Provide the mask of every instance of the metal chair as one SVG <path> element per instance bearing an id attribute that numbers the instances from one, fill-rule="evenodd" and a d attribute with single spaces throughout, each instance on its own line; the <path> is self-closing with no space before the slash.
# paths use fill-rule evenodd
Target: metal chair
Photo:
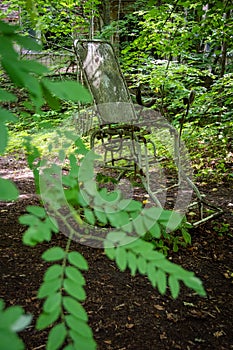
<path id="1" fill-rule="evenodd" d="M 92 150 L 97 145 L 101 145 L 104 166 L 120 170 L 118 180 L 129 170 L 134 169 L 135 175 L 139 175 L 145 188 L 153 202 L 164 208 L 169 191 L 176 191 L 176 203 L 173 209 L 184 213 L 191 199 L 193 191 L 198 200 L 190 205 L 193 206 L 197 204 L 199 212 L 199 219 L 192 225 L 197 225 L 220 213 L 219 209 L 205 202 L 197 187 L 191 180 L 192 171 L 189 164 L 187 153 L 182 146 L 177 130 L 164 119 L 158 111 L 152 110 L 139 105 L 134 105 L 130 95 L 113 48 L 111 44 L 98 40 L 75 40 L 74 46 L 79 68 L 85 84 L 93 96 L 94 104 L 90 109 L 85 109 L 79 113 L 79 132 L 90 135 L 90 146 Z M 156 138 L 161 143 L 170 143 L 172 157 L 177 171 L 177 175 L 175 183 L 164 181 L 164 170 L 161 166 L 163 160 L 158 154 L 156 144 Z M 204 217 L 203 209 L 205 205 L 215 209 L 216 213 Z"/>

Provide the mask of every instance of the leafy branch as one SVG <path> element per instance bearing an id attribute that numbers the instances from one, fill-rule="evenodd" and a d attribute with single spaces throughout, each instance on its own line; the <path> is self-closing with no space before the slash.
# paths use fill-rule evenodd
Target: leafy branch
<path id="1" fill-rule="evenodd" d="M 124 272 L 128 266 L 133 276 L 138 272 L 142 275 L 147 276 L 153 287 L 157 287 L 160 294 L 165 294 L 168 285 L 173 298 L 177 298 L 180 290 L 179 280 L 181 281 L 188 287 L 192 289 L 202 296 L 206 295 L 204 289 L 200 280 L 195 276 L 193 272 L 190 272 L 175 264 L 166 259 L 163 254 L 154 250 L 154 245 L 141 239 L 139 239 L 131 243 L 122 246 L 120 241 L 118 241 L 116 247 L 112 248 L 105 248 L 106 255 L 112 260 L 115 260 L 120 270 Z M 107 238 L 116 244 L 116 236 L 111 236 Z"/>
<path id="2" fill-rule="evenodd" d="M 35 109 L 39 113 L 42 106 L 46 103 L 53 109 L 60 109 L 60 100 L 71 100 L 75 102 L 79 101 L 90 102 L 91 98 L 89 93 L 81 84 L 72 81 L 54 82 L 49 81 L 45 76 L 49 69 L 36 61 L 30 60 L 21 60 L 19 54 L 15 49 L 15 42 L 22 48 L 35 51 L 40 51 L 42 47 L 29 37 L 18 34 L 19 27 L 10 25 L 0 20 L 0 62 L 1 66 L 16 87 L 22 88 L 28 93 L 28 97 L 30 101 L 31 109 Z M 0 154 L 2 154 L 6 148 L 8 141 L 8 132 L 7 123 L 18 121 L 14 114 L 1 107 L 0 110 Z M 0 182 L 1 200 L 15 200 L 18 196 L 18 191 L 14 184 L 8 180 L 0 178 Z M 0 88 L 0 102 L 5 101 L 17 101 L 16 95 L 8 92 Z"/>
<path id="3" fill-rule="evenodd" d="M 56 322 L 56 324 L 51 330 L 48 337 L 47 350 L 55 350 L 60 348 L 66 340 L 68 344 L 63 349 L 68 350 L 81 348 L 89 350 L 96 349 L 96 345 L 93 336 L 91 328 L 87 324 L 88 318 L 87 314 L 81 303 L 85 300 L 86 296 L 84 288 L 85 280 L 80 270 L 88 270 L 88 264 L 81 254 L 77 252 L 68 252 L 69 249 L 70 239 L 65 250 L 59 247 L 54 247 L 47 250 L 42 256 L 45 261 L 50 262 L 60 261 L 60 264 L 55 264 L 49 267 L 46 272 L 42 283 L 38 292 L 38 298 L 46 298 L 43 307 L 43 311 L 38 318 L 36 326 L 38 330 L 44 329 Z"/>
<path id="4" fill-rule="evenodd" d="M 74 153 L 70 154 L 70 170 L 68 174 L 64 175 L 59 167 L 53 164 L 43 171 L 41 185 L 46 188 L 46 197 L 42 195 L 46 207 L 50 215 L 57 224 L 67 236 L 82 242 L 97 242 L 99 247 L 105 247 L 106 256 L 115 261 L 120 270 L 124 271 L 128 266 L 133 276 L 137 272 L 148 277 L 153 287 L 157 287 L 160 293 L 165 294 L 168 285 L 174 298 L 178 297 L 180 281 L 203 297 L 205 293 L 201 282 L 194 274 L 167 260 L 164 255 L 157 251 L 153 243 L 145 241 L 145 237 L 148 233 L 156 240 L 160 239 L 164 230 L 168 232 L 174 231 L 179 226 L 182 219 L 178 213 L 156 207 L 144 208 L 142 204 L 136 200 L 123 198 L 122 193 L 118 190 L 109 192 L 106 188 L 99 188 L 94 180 L 94 162 L 96 155 L 91 151 L 87 151 L 79 138 L 76 142 L 77 147 Z M 25 233 L 25 237 L 30 237 L 32 246 L 36 238 L 36 234 L 31 235 L 30 227 Z M 20 219 L 22 223 L 33 222 L 32 218 L 25 216 Z M 84 155 L 78 166 L 75 153 Z M 45 231 L 41 230 L 40 238 L 48 239 Z M 44 216 L 42 224 L 47 226 L 47 220 Z M 35 225 L 39 223 L 37 217 Z"/>

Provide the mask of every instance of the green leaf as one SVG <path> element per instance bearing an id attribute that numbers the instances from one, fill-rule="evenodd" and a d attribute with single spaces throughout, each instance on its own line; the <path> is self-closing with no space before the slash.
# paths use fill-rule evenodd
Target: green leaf
<path id="1" fill-rule="evenodd" d="M 65 256 L 65 251 L 60 247 L 52 247 L 43 253 L 42 256 L 43 260 L 50 262 L 53 261 L 62 260 Z"/>
<path id="2" fill-rule="evenodd" d="M 82 286 L 84 286 L 86 282 L 85 279 L 81 273 L 78 269 L 72 266 L 68 266 L 67 268 L 66 266 L 65 272 L 66 276 L 70 279 L 74 281 L 78 284 Z"/>
<path id="3" fill-rule="evenodd" d="M 108 219 L 110 223 L 113 227 L 121 227 L 128 223 L 129 221 L 129 217 L 128 213 L 123 211 L 119 211 L 119 212 L 106 213 Z"/>
<path id="4" fill-rule="evenodd" d="M 11 325 L 11 331 L 15 332 L 19 332 L 24 330 L 31 322 L 33 317 L 31 316 L 33 315 L 21 315 L 17 321 Z"/>
<path id="5" fill-rule="evenodd" d="M 96 217 L 98 221 L 104 225 L 106 225 L 108 221 L 105 212 L 99 210 L 95 208 L 94 207 L 94 212 Z"/>
<path id="6" fill-rule="evenodd" d="M 7 145 L 8 141 L 8 130 L 6 126 L 1 121 L 0 123 L 0 154 L 3 153 Z"/>
<path id="7" fill-rule="evenodd" d="M 70 263 L 71 264 L 77 267 L 82 270 L 88 270 L 88 264 L 84 257 L 79 253 L 77 252 L 70 252 L 68 255 L 68 260 Z"/>
<path id="8" fill-rule="evenodd" d="M 75 344 L 75 349 L 90 350 L 94 350 L 97 348 L 96 344 L 94 340 L 89 338 L 86 338 L 82 336 L 73 330 L 70 330 L 69 333 L 70 337 L 71 337 Z"/>
<path id="9" fill-rule="evenodd" d="M 67 331 L 65 325 L 62 323 L 55 325 L 51 330 L 48 337 L 48 340 L 46 349 L 49 350 L 55 350 L 60 349 L 65 340 L 67 333 Z"/>
<path id="10" fill-rule="evenodd" d="M 85 184 L 85 191 L 94 197 L 96 194 L 97 196 L 97 190 L 96 183 L 97 182 L 93 181 L 94 170 L 93 165 L 93 161 L 98 158 L 96 154 L 91 150 L 86 156 L 82 162 L 79 173 L 79 180 Z"/>
<path id="11" fill-rule="evenodd" d="M 2 58 L 2 64 L 4 60 L 11 60 L 15 62 L 17 64 L 18 59 L 19 55 L 14 49 L 12 43 L 9 39 L 9 38 L 1 36 L 0 45 L 0 50 Z"/>
<path id="12" fill-rule="evenodd" d="M 19 63 L 19 62 L 12 60 L 10 63 L 9 58 L 10 57 L 5 57 L 3 58 L 2 59 L 2 64 L 7 73 L 14 84 L 20 87 L 23 87 L 24 85 L 24 81 L 26 74 L 20 70 Z"/>
<path id="13" fill-rule="evenodd" d="M 28 49 L 28 50 L 39 51 L 41 50 L 41 45 L 40 45 L 33 39 L 29 37 L 16 34 L 15 36 L 14 34 L 14 40 L 18 42 L 22 47 Z"/>
<path id="14" fill-rule="evenodd" d="M 83 195 L 85 195 L 85 199 L 87 198 L 87 194 L 88 194 L 92 197 L 94 197 L 98 195 L 97 188 L 95 181 L 86 179 L 81 181 L 84 181 L 85 188 L 85 192 L 83 192 Z M 86 177 L 90 177 L 92 173 L 92 171 L 90 171 L 90 164 L 85 164 L 87 167 L 86 171 L 87 171 L 86 175 L 85 175 Z M 82 164 L 82 166 L 79 173 L 79 179 L 81 179 L 81 173 L 82 175 L 82 179 L 83 179 L 84 175 L 83 174 L 85 168 Z M 82 173 L 81 172 L 82 170 Z"/>
<path id="15" fill-rule="evenodd" d="M 71 81 L 53 82 L 49 80 L 45 79 L 43 79 L 43 83 L 46 88 L 54 95 L 62 100 L 66 100 L 75 102 L 79 102 L 88 103 L 92 101 L 92 98 L 90 94 L 82 85 L 77 82 Z"/>
<path id="16" fill-rule="evenodd" d="M 202 281 L 198 278 L 194 276 L 189 277 L 191 278 L 183 279 L 184 284 L 188 287 L 192 289 L 198 293 L 198 294 L 202 296 L 206 296 L 206 293 L 203 287 Z"/>
<path id="17" fill-rule="evenodd" d="M 82 194 L 79 192 L 77 194 L 77 202 L 78 202 L 80 206 L 84 207 L 88 205 L 88 202 L 84 199 Z"/>
<path id="18" fill-rule="evenodd" d="M 52 313 L 48 314 L 44 313 L 40 314 L 39 318 L 37 320 L 36 325 L 36 329 L 40 330 L 44 329 L 49 326 L 53 324 L 59 317 L 60 313 L 60 309 L 54 309 L 54 310 Z"/>
<path id="19" fill-rule="evenodd" d="M 187 230 L 183 229 L 181 230 L 182 234 L 182 235 L 184 239 L 185 243 L 190 244 L 191 244 L 191 236 Z"/>
<path id="20" fill-rule="evenodd" d="M 125 241 L 124 240 L 127 236 L 125 232 L 121 231 L 111 231 L 107 236 L 107 240 L 113 243 L 117 243 Z"/>
<path id="21" fill-rule="evenodd" d="M 46 214 L 46 212 L 44 208 L 37 206 L 27 206 L 26 209 L 28 212 L 33 214 L 39 218 L 45 218 Z"/>
<path id="22" fill-rule="evenodd" d="M 143 215 L 143 222 L 146 229 L 147 230 L 149 231 L 152 226 L 156 223 L 158 222 L 150 217 Z"/>
<path id="23" fill-rule="evenodd" d="M 183 269 L 178 265 L 175 264 L 168 260 L 164 258 L 165 259 L 160 260 L 159 262 L 159 259 L 156 263 L 157 266 L 163 269 L 166 273 L 173 274 L 177 276 L 182 276 L 182 272 L 184 272 L 184 277 L 189 276 L 190 278 L 190 276 L 189 272 Z M 191 274 L 192 276 L 192 273 Z"/>
<path id="24" fill-rule="evenodd" d="M 141 239 L 138 239 L 130 243 L 126 246 L 128 248 L 126 249 L 132 250 L 134 254 L 138 255 L 142 255 L 146 260 L 148 256 L 153 253 L 153 250 L 154 246 L 152 243 L 148 242 L 145 241 Z M 154 252 L 155 254 L 160 256 L 160 257 L 164 258 L 163 254 L 162 254 L 158 252 Z"/>
<path id="25" fill-rule="evenodd" d="M 147 265 L 146 260 L 142 257 L 144 256 L 139 256 L 137 260 L 137 266 L 140 273 L 140 274 L 144 275 L 146 273 L 147 269 Z"/>
<path id="26" fill-rule="evenodd" d="M 15 184 L 11 182 L 12 181 L 6 179 L 0 178 L 0 200 L 3 201 L 10 201 L 15 200 L 17 199 L 19 194 L 18 190 L 15 185 Z"/>
<path id="27" fill-rule="evenodd" d="M 127 255 L 126 251 L 123 246 L 118 246 L 116 249 L 116 262 L 120 270 L 120 271 L 124 271 L 126 269 L 127 265 Z"/>
<path id="28" fill-rule="evenodd" d="M 150 207 L 152 208 L 148 208 L 144 209 L 143 214 L 147 217 L 155 221 L 160 220 L 160 217 L 164 210 L 163 208 L 157 207 Z"/>
<path id="29" fill-rule="evenodd" d="M 22 316 L 24 311 L 23 310 L 20 306 L 12 306 L 8 308 L 7 307 L 4 312 L 0 314 L 0 323 L 1 327 L 8 328 L 10 329 L 12 325 L 13 324 Z"/>
<path id="30" fill-rule="evenodd" d="M 35 73 L 39 75 L 43 75 L 43 74 L 48 72 L 49 71 L 47 67 L 36 61 L 32 60 L 20 60 L 20 68 L 24 71 L 29 73 L 31 72 Z"/>
<path id="31" fill-rule="evenodd" d="M 147 266 L 147 274 L 148 278 L 150 281 L 152 286 L 155 288 L 157 280 L 157 274 L 156 269 L 153 263 L 149 263 Z"/>
<path id="32" fill-rule="evenodd" d="M 41 85 L 41 86 L 43 93 L 44 97 L 46 101 L 51 108 L 51 109 L 55 110 L 59 110 L 61 106 L 59 99 L 54 96 L 50 91 L 51 90 L 48 90 L 46 86 L 45 87 L 42 80 Z"/>
<path id="33" fill-rule="evenodd" d="M 78 300 L 83 301 L 86 299 L 86 294 L 84 289 L 79 285 L 72 280 L 67 278 L 64 281 L 64 288 L 67 293 L 71 296 L 72 296 Z"/>
<path id="34" fill-rule="evenodd" d="M 17 350 L 21 350 L 25 349 L 24 345 L 22 341 L 16 334 L 5 329 L 0 329 L 0 341 L 1 339 L 0 345 L 0 349 L 3 350 L 7 350 L 12 349 Z"/>
<path id="35" fill-rule="evenodd" d="M 19 218 L 20 223 L 31 226 L 25 233 L 23 237 L 23 240 L 24 244 L 33 246 L 39 242 L 48 241 L 51 239 L 52 231 L 55 232 L 57 231 L 57 227 L 54 224 L 49 217 L 44 220 L 46 221 L 42 221 L 37 217 L 33 215 L 24 215 Z"/>
<path id="36" fill-rule="evenodd" d="M 41 222 L 38 217 L 35 216 L 30 214 L 26 214 L 21 216 L 20 215 L 19 222 L 24 225 L 35 226 L 40 226 L 40 222 Z"/>
<path id="37" fill-rule="evenodd" d="M 65 320 L 70 329 L 74 330 L 76 332 L 82 336 L 84 336 L 87 338 L 92 338 L 92 331 L 88 324 L 82 320 L 78 319 L 72 315 L 67 315 L 66 317 L 65 315 Z"/>
<path id="38" fill-rule="evenodd" d="M 131 275 L 134 276 L 135 276 L 137 269 L 137 260 L 136 255 L 129 251 L 127 254 L 127 260 L 128 266 L 131 271 Z"/>
<path id="39" fill-rule="evenodd" d="M 2 311 L 4 309 L 5 305 L 4 300 L 2 299 L 0 299 L 0 311 Z"/>
<path id="40" fill-rule="evenodd" d="M 0 88 L 0 101 L 16 101 L 17 99 L 17 97 L 13 94 L 5 90 Z M 0 109 L 0 116 L 1 114 L 1 110 L 3 109 Z"/>
<path id="41" fill-rule="evenodd" d="M 166 275 L 164 271 L 160 269 L 158 269 L 157 272 L 157 286 L 159 291 L 162 295 L 165 294 L 167 285 L 166 284 Z"/>
<path id="42" fill-rule="evenodd" d="M 180 286 L 178 281 L 176 277 L 174 276 L 176 275 L 170 275 L 168 279 L 168 284 L 170 288 L 171 292 L 173 298 L 177 298 L 179 294 Z"/>
<path id="43" fill-rule="evenodd" d="M 107 204 L 107 207 L 110 204 L 114 204 L 110 202 L 114 202 L 119 198 L 120 194 L 119 190 L 110 192 L 105 188 L 101 188 L 99 191 L 99 197 L 98 199 L 102 202 L 101 200 L 103 200 L 103 203 Z"/>
<path id="44" fill-rule="evenodd" d="M 64 297 L 63 298 L 63 303 L 64 307 L 68 313 L 69 312 L 72 315 L 79 319 L 81 319 L 84 321 L 88 321 L 88 316 L 85 310 L 81 304 L 77 301 L 71 297 L 66 296 Z"/>
<path id="45" fill-rule="evenodd" d="M 167 230 L 173 231 L 177 229 L 181 223 L 183 218 L 182 215 L 174 211 L 163 210 L 159 218 L 159 220 Z"/>
<path id="46" fill-rule="evenodd" d="M 127 224 L 122 227 L 122 231 L 123 230 L 128 233 L 132 233 L 133 231 L 133 222 L 131 221 L 130 220 Z"/>
<path id="47" fill-rule="evenodd" d="M 29 74 L 27 76 L 27 73 L 24 77 L 23 84 L 24 87 L 29 91 L 31 100 L 32 102 L 36 107 L 38 109 L 43 105 L 44 101 L 43 96 L 43 92 L 41 88 L 41 86 L 37 78 Z"/>
<path id="48" fill-rule="evenodd" d="M 57 293 L 49 295 L 45 302 L 44 301 L 43 309 L 45 313 L 50 313 L 54 311 L 54 309 L 59 308 L 59 306 L 61 303 L 61 294 L 62 293 L 58 292 Z"/>
<path id="49" fill-rule="evenodd" d="M 119 209 L 129 212 L 132 212 L 137 211 L 137 212 L 141 211 L 142 207 L 142 203 L 138 201 L 126 199 L 122 199 L 118 204 Z"/>
<path id="50" fill-rule="evenodd" d="M 38 293 L 38 298 L 40 298 L 40 299 L 48 296 L 52 293 L 57 292 L 61 287 L 61 279 L 56 279 L 52 280 L 46 281 L 40 286 Z"/>
<path id="51" fill-rule="evenodd" d="M 133 225 L 136 232 L 139 236 L 143 236 L 146 232 L 147 230 L 144 224 L 144 220 L 142 216 L 137 216 L 133 221 Z"/>
<path id="52" fill-rule="evenodd" d="M 105 253 L 107 257 L 111 260 L 114 260 L 116 256 L 116 249 L 114 248 L 105 248 Z M 106 242 L 105 243 L 108 247 L 108 242 Z"/>
<path id="53" fill-rule="evenodd" d="M 38 241 L 34 239 L 34 234 L 38 231 L 33 227 L 29 227 L 31 228 L 27 229 L 23 236 L 23 242 L 25 245 L 34 246 L 38 243 Z M 21 218 L 23 217 L 20 217 L 20 221 L 21 223 Z"/>
<path id="54" fill-rule="evenodd" d="M 58 233 L 59 231 L 59 227 L 55 219 L 55 218 L 47 216 L 44 222 L 44 224 L 48 230 L 54 232 L 54 233 Z"/>
<path id="55" fill-rule="evenodd" d="M 86 220 L 89 224 L 94 225 L 95 223 L 95 215 L 94 215 L 92 210 L 88 208 L 84 208 L 84 215 Z"/>
<path id="56" fill-rule="evenodd" d="M 76 350 L 74 346 L 70 344 L 66 346 L 63 350 Z"/>
<path id="57" fill-rule="evenodd" d="M 8 24 L 8 23 L 1 21 L 0 22 L 0 32 L 4 34 L 12 34 L 18 30 L 19 28 L 19 26 L 11 25 Z"/>
<path id="58" fill-rule="evenodd" d="M 165 256 L 161 253 L 157 251 L 151 250 L 152 251 L 146 250 L 142 250 L 141 254 L 146 260 L 150 261 L 154 261 L 154 263 L 158 264 L 158 261 L 163 261 L 161 262 L 165 261 Z"/>
<path id="59" fill-rule="evenodd" d="M 149 230 L 149 231 L 153 238 L 160 238 L 161 236 L 161 230 L 160 226 L 156 221 L 155 223 Z"/>
<path id="60" fill-rule="evenodd" d="M 57 264 L 50 266 L 45 273 L 44 278 L 43 278 L 45 282 L 50 281 L 56 279 L 62 275 L 63 271 L 63 267 L 60 265 Z"/>

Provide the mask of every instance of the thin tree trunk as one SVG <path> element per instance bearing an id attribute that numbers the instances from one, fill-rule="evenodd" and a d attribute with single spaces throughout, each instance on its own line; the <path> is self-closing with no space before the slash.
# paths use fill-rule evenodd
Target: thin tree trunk
<path id="1" fill-rule="evenodd" d="M 224 37 L 222 43 L 221 56 L 221 66 L 220 77 L 223 77 L 225 73 L 226 66 L 227 60 L 227 47 L 228 49 L 227 41 L 226 37 Z M 226 13 L 225 18 L 226 23 L 227 21 L 230 17 L 230 11 L 229 9 Z"/>
<path id="2" fill-rule="evenodd" d="M 104 26 L 106 26 L 110 24 L 111 23 L 110 8 L 110 0 L 105 0 L 103 3 L 103 20 Z"/>
<path id="3" fill-rule="evenodd" d="M 220 55 L 222 55 L 221 60 L 221 66 L 220 77 L 223 77 L 225 73 L 226 66 L 227 54 L 227 45 L 226 41 L 223 41 L 222 46 L 222 51 L 221 49 L 222 54 Z"/>

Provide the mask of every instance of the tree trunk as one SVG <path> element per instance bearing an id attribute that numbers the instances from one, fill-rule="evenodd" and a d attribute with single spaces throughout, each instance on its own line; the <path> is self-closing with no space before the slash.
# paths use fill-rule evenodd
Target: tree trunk
<path id="1" fill-rule="evenodd" d="M 111 21 L 110 8 L 111 8 L 110 5 L 110 0 L 105 0 L 102 2 L 103 16 L 103 25 L 105 26 L 110 25 Z"/>
<path id="2" fill-rule="evenodd" d="M 227 47 L 228 49 L 226 34 L 224 38 L 223 37 L 221 52 L 221 66 L 220 77 L 223 77 L 225 73 L 226 66 L 227 60 Z M 227 23 L 227 21 L 230 17 L 230 10 L 228 10 L 225 15 L 225 20 Z"/>

